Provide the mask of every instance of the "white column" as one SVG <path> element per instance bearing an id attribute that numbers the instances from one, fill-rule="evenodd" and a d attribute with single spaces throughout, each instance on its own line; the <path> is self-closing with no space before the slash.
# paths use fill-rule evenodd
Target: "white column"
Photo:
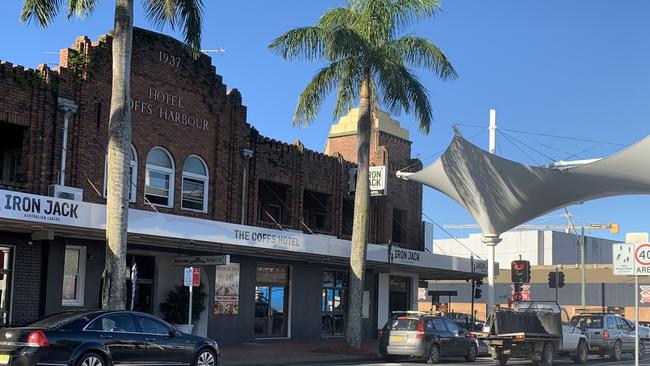
<path id="1" fill-rule="evenodd" d="M 496 132 L 497 128 L 496 123 L 496 110 L 494 109 L 490 109 L 489 132 L 489 147 L 488 151 L 492 154 L 496 154 Z"/>
<path id="2" fill-rule="evenodd" d="M 377 307 L 378 311 L 377 320 L 377 329 L 382 329 L 384 325 L 388 320 L 389 310 L 389 273 L 379 273 L 378 278 L 378 296 Z"/>
<path id="3" fill-rule="evenodd" d="M 494 284 L 495 276 L 495 248 L 498 243 L 502 240 L 498 235 L 484 235 L 482 238 L 482 242 L 488 246 L 488 275 L 487 296 L 486 300 L 487 306 L 487 314 L 490 315 L 494 312 L 495 299 L 495 282 Z"/>
<path id="4" fill-rule="evenodd" d="M 410 290 L 411 296 L 410 302 L 411 304 L 410 309 L 416 311 L 420 310 L 419 309 L 418 293 L 419 285 L 418 287 L 419 279 L 419 275 L 414 273 L 411 277 L 411 292 Z"/>

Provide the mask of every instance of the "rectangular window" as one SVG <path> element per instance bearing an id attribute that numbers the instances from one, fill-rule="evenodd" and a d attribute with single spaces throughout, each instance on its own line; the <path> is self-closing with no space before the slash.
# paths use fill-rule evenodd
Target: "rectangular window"
<path id="1" fill-rule="evenodd" d="M 22 172 L 22 155 L 19 149 L 15 150 L 5 151 L 4 155 L 3 170 L 3 180 L 10 182 L 18 182 Z"/>
<path id="2" fill-rule="evenodd" d="M 82 246 L 66 246 L 65 250 L 63 283 L 62 294 L 62 306 L 83 306 L 84 302 L 83 296 L 84 296 L 85 269 L 86 257 L 86 247 Z"/>
<path id="3" fill-rule="evenodd" d="M 169 174 L 153 170 L 148 170 L 146 179 L 145 196 L 151 203 L 164 206 L 169 206 L 170 182 L 170 176 Z"/>
<path id="4" fill-rule="evenodd" d="M 187 209 L 201 211 L 205 211 L 204 199 L 205 185 L 205 181 L 186 177 L 183 177 L 182 194 L 182 208 Z"/>

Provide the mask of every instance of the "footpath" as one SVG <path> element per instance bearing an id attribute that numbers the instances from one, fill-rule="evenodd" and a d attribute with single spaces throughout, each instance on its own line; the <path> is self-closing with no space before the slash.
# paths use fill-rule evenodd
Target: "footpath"
<path id="1" fill-rule="evenodd" d="M 219 360 L 219 366 L 246 366 L 313 365 L 339 363 L 345 364 L 377 361 L 381 359 L 377 352 L 377 340 L 366 340 L 360 351 L 350 349 L 346 347 L 343 338 L 326 338 L 318 341 L 274 340 L 262 340 L 249 343 L 220 345 L 221 356 Z"/>

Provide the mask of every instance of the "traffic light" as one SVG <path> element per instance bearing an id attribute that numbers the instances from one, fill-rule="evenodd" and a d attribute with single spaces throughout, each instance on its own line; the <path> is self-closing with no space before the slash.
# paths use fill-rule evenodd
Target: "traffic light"
<path id="1" fill-rule="evenodd" d="M 548 273 L 548 284 L 550 288 L 561 288 L 565 286 L 565 276 L 564 272 L 560 271 L 556 272 L 554 271 Z"/>
<path id="2" fill-rule="evenodd" d="M 482 296 L 482 290 L 480 288 L 476 288 L 474 294 L 474 298 L 476 299 L 480 299 Z"/>
<path id="3" fill-rule="evenodd" d="M 477 285 L 475 286 L 479 286 L 483 285 L 483 281 L 482 279 L 478 279 L 479 280 L 476 280 L 475 284 Z"/>
<path id="4" fill-rule="evenodd" d="M 511 262 L 511 278 L 513 283 L 529 283 L 531 275 L 530 262 L 526 260 L 516 260 Z"/>
<path id="5" fill-rule="evenodd" d="M 550 288 L 556 288 L 556 274 L 558 274 L 554 271 L 548 273 L 548 284 Z"/>
<path id="6" fill-rule="evenodd" d="M 558 280 L 558 287 L 561 288 L 565 286 L 565 276 L 564 272 L 560 272 L 562 271 L 558 272 L 559 277 Z"/>

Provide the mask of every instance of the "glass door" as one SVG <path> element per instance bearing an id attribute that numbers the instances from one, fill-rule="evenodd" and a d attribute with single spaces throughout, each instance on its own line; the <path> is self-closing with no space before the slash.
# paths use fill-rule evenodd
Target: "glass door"
<path id="1" fill-rule="evenodd" d="M 257 272 L 257 284 L 255 292 L 255 336 L 260 338 L 269 337 L 286 337 L 288 333 L 287 331 L 288 321 L 288 266 L 264 265 L 258 265 Z"/>

